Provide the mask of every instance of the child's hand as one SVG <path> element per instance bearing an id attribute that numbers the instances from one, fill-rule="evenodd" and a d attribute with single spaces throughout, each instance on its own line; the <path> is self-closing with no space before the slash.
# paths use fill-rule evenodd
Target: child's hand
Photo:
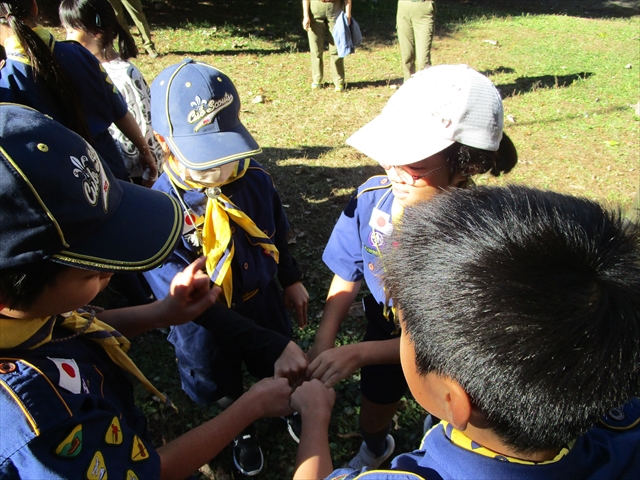
<path id="1" fill-rule="evenodd" d="M 307 290 L 301 282 L 297 282 L 284 289 L 284 304 L 287 309 L 291 310 L 295 309 L 298 324 L 301 329 L 307 325 L 307 312 L 309 296 Z"/>
<path id="2" fill-rule="evenodd" d="M 252 409 L 256 409 L 259 413 L 260 417 L 269 417 L 286 416 L 293 413 L 290 404 L 290 399 L 292 388 L 284 378 L 265 378 L 254 384 L 245 395 L 250 398 L 252 405 Z"/>
<path id="3" fill-rule="evenodd" d="M 335 384 L 351 375 L 360 368 L 359 344 L 351 344 L 328 349 L 319 354 L 310 364 L 307 370 L 307 379 L 319 379 L 328 388 L 333 387 Z"/>
<path id="4" fill-rule="evenodd" d="M 331 412 L 335 401 L 335 392 L 333 388 L 327 388 L 323 383 L 315 379 L 302 383 L 291 395 L 291 406 L 293 410 L 298 412 L 302 415 L 303 419 L 307 413 L 316 417 L 323 412 Z"/>
<path id="5" fill-rule="evenodd" d="M 173 318 L 171 324 L 181 324 L 186 323 L 196 318 L 208 308 L 214 304 L 221 291 L 220 287 L 215 286 L 211 288 L 210 280 L 207 274 L 202 271 L 205 265 L 206 257 L 200 257 L 175 276 L 171 283 L 169 294 L 162 302 L 163 308 L 169 310 L 170 314 Z"/>
<path id="6" fill-rule="evenodd" d="M 287 378 L 290 384 L 291 385 L 295 385 L 300 379 L 304 379 L 305 373 L 307 369 L 308 363 L 306 355 L 298 346 L 295 342 L 290 341 L 274 364 L 274 374 L 275 378 Z"/>

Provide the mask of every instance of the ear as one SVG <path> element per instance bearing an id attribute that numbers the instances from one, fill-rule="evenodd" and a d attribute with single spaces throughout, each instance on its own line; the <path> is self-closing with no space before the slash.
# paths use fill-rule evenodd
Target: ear
<path id="1" fill-rule="evenodd" d="M 458 382 L 450 378 L 444 378 L 442 379 L 446 386 L 447 390 L 445 401 L 445 407 L 447 415 L 447 420 L 458 430 L 462 431 L 466 430 L 468 424 L 472 413 L 472 404 L 467 393 Z"/>

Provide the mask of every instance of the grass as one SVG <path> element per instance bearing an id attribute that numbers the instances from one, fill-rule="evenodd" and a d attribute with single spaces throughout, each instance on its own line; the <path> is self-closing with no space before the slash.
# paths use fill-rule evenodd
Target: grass
<path id="1" fill-rule="evenodd" d="M 298 333 L 297 340 L 304 349 L 311 345 L 331 275 L 321 261 L 322 251 L 335 222 L 353 190 L 369 176 L 382 171 L 376 164 L 344 144 L 347 137 L 379 113 L 401 81 L 399 54 L 394 37 L 395 1 L 357 1 L 353 11 L 363 30 L 364 46 L 345 60 L 349 89 L 338 95 L 330 88 L 312 92 L 307 44 L 302 28 L 299 2 L 152 2 L 145 3 L 157 46 L 163 56 L 153 61 L 143 55 L 135 61 L 150 83 L 164 67 L 189 57 L 215 65 L 233 78 L 243 102 L 241 119 L 265 150 L 260 160 L 271 172 L 285 205 L 296 239 L 291 249 L 306 273 L 305 284 L 311 295 L 309 328 Z M 618 2 L 608 10 L 602 2 L 555 1 L 544 7 L 527 2 L 454 1 L 438 4 L 437 31 L 433 53 L 433 63 L 467 63 L 488 75 L 504 95 L 506 130 L 518 147 L 520 162 L 511 174 L 501 179 L 478 177 L 477 184 L 517 183 L 589 197 L 613 206 L 629 208 L 637 188 L 640 150 L 639 118 L 633 109 L 640 99 L 640 17 L 632 2 Z M 181 392 L 171 347 L 161 332 L 151 332 L 134 339 L 133 355 L 143 371 L 180 407 L 179 415 L 159 408 L 140 390 L 137 398 L 150 417 L 150 426 L 157 443 L 165 442 L 219 413 L 216 406 L 198 407 Z M 357 429 L 358 375 L 337 386 L 338 397 L 329 434 L 335 466 L 340 466 L 356 452 L 361 441 Z M 268 464 L 261 478 L 276 479 L 290 477 L 296 448 L 280 420 L 264 420 L 257 425 Z M 400 409 L 394 431 L 398 446 L 395 453 L 417 447 L 423 411 L 407 396 Z M 228 448 L 209 464 L 211 478 L 226 479 L 235 475 Z M 339 343 L 357 342 L 364 329 L 364 319 L 356 314 L 345 321 Z M 263 103 L 251 102 L 261 94 Z"/>

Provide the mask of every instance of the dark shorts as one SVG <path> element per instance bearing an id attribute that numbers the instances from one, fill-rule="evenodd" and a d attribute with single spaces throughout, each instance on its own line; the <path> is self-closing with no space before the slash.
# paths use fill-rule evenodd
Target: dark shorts
<path id="1" fill-rule="evenodd" d="M 248 372 L 258 378 L 273 376 L 275 366 L 270 362 L 265 362 L 263 358 L 242 350 L 239 345 L 230 344 L 225 338 L 219 338 L 203 327 L 193 322 L 172 327 L 168 339 L 174 346 L 183 390 L 197 403 L 207 404 L 224 396 L 238 397 L 244 392 L 242 367 L 244 363 Z M 276 282 L 272 281 L 267 287 L 245 303 L 234 308 L 236 312 L 252 320 L 257 324 L 292 338 L 292 329 L 290 319 L 283 303 L 282 292 Z"/>
<path id="2" fill-rule="evenodd" d="M 406 393 L 408 387 L 400 363 L 396 364 L 383 364 L 366 366 L 361 369 L 361 394 L 371 402 L 383 405 L 398 402 Z M 383 305 L 377 303 L 372 295 L 368 295 L 363 300 L 367 322 L 367 328 L 362 341 L 371 341 L 386 340 L 399 337 L 400 333 L 396 331 L 391 312 L 389 320 L 383 315 Z"/>

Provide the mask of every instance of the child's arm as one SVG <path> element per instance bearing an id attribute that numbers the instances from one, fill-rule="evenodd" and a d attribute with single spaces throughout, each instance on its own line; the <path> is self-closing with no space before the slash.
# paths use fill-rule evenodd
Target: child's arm
<path id="1" fill-rule="evenodd" d="M 342 323 L 355 299 L 362 283 L 361 281 L 351 282 L 343 279 L 337 275 L 334 275 L 329 291 L 320 323 L 313 345 L 307 354 L 311 363 L 321 353 L 326 350 L 334 347 L 335 340 Z"/>
<path id="2" fill-rule="evenodd" d="M 368 365 L 400 363 L 400 343 L 399 338 L 384 340 L 362 342 L 340 346 L 324 351 L 312 361 L 307 370 L 307 378 L 318 379 L 324 383 L 327 388 L 332 387 L 340 381 L 348 377 L 361 368 Z"/>
<path id="3" fill-rule="evenodd" d="M 183 271 L 176 274 L 171 284 L 169 294 L 162 300 L 145 305 L 104 311 L 98 316 L 101 320 L 113 327 L 126 336 L 134 335 L 151 329 L 186 323 L 194 319 L 215 303 L 216 299 L 220 292 L 218 287 L 211 288 L 209 277 L 202 270 L 205 264 L 206 259 L 201 257 L 186 267 Z"/>
<path id="4" fill-rule="evenodd" d="M 140 165 L 143 169 L 149 168 L 150 172 L 150 180 L 142 182 L 150 188 L 157 177 L 158 172 L 155 158 L 151 152 L 144 136 L 131 112 L 128 111 L 123 117 L 114 122 L 120 131 L 133 143 L 140 153 L 139 161 Z"/>
<path id="5" fill-rule="evenodd" d="M 291 392 L 291 388 L 285 379 L 266 378 L 253 385 L 250 390 L 243 395 L 224 411 L 214 418 L 199 426 L 161 447 L 157 449 L 161 462 L 161 479 L 182 479 L 186 478 L 207 462 L 213 458 L 249 425 L 258 419 L 264 417 L 286 416 L 292 413 L 289 403 Z"/>
<path id="6" fill-rule="evenodd" d="M 283 297 L 285 307 L 290 310 L 295 309 L 298 325 L 300 329 L 304 328 L 308 322 L 307 312 L 309 296 L 307 291 L 303 284 L 299 281 L 284 288 Z"/>
<path id="7" fill-rule="evenodd" d="M 328 438 L 328 431 L 331 413 L 335 400 L 335 391 L 331 388 L 327 389 L 322 383 L 317 380 L 302 383 L 291 396 L 291 405 L 293 409 L 299 412 L 302 418 L 302 431 L 296 459 L 296 468 L 293 479 L 302 479 L 307 480 L 312 479 L 325 478 L 333 471 Z"/>

